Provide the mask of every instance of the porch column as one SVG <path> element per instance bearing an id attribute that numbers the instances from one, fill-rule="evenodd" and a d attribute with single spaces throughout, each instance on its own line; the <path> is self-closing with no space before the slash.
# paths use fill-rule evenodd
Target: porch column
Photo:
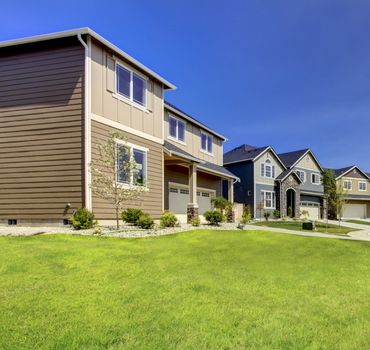
<path id="1" fill-rule="evenodd" d="M 234 201 L 234 184 L 233 186 L 234 181 L 231 179 L 229 180 L 228 181 L 228 199 L 232 204 Z"/>
<path id="2" fill-rule="evenodd" d="M 196 163 L 192 163 L 189 167 L 189 185 L 190 203 L 188 203 L 187 210 L 187 222 L 190 223 L 195 219 L 199 217 L 198 211 L 197 196 L 197 167 Z"/>

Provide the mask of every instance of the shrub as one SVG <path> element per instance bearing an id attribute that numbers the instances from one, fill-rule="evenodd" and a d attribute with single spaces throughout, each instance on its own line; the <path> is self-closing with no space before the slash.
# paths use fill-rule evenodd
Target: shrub
<path id="1" fill-rule="evenodd" d="M 309 216 L 309 211 L 308 210 L 304 210 L 301 212 L 301 216 L 303 216 L 304 220 L 308 220 Z"/>
<path id="2" fill-rule="evenodd" d="M 288 217 L 292 217 L 292 208 L 293 207 L 289 206 L 287 212 Z"/>
<path id="3" fill-rule="evenodd" d="M 72 216 L 69 219 L 70 224 L 72 225 L 74 229 L 78 230 L 83 229 L 89 229 L 93 227 L 97 222 L 95 219 L 94 214 L 85 208 L 81 208 L 77 210 L 76 210 Z"/>
<path id="4" fill-rule="evenodd" d="M 154 226 L 154 221 L 152 217 L 148 214 L 145 213 L 141 214 L 139 218 L 136 222 L 136 225 L 141 228 L 144 229 L 152 229 Z"/>
<path id="5" fill-rule="evenodd" d="M 134 224 L 134 226 L 142 214 L 144 214 L 142 210 L 138 208 L 127 208 L 126 210 L 121 213 L 122 220 L 127 223 Z"/>
<path id="6" fill-rule="evenodd" d="M 201 224 L 199 217 L 197 218 L 193 218 L 192 221 L 192 226 L 198 227 L 199 225 L 200 227 L 200 222 Z"/>
<path id="7" fill-rule="evenodd" d="M 273 215 L 275 219 L 281 218 L 280 217 L 280 211 L 278 210 L 274 210 Z"/>
<path id="8" fill-rule="evenodd" d="M 248 224 L 251 220 L 251 216 L 250 209 L 249 205 L 246 205 L 244 208 L 241 221 L 241 224 Z"/>
<path id="9" fill-rule="evenodd" d="M 160 221 L 160 226 L 163 227 L 174 227 L 177 225 L 178 221 L 174 213 L 173 213 L 169 211 L 164 211 L 161 216 Z"/>
<path id="10" fill-rule="evenodd" d="M 270 212 L 266 212 L 265 211 L 264 216 L 266 220 L 267 222 L 271 214 Z"/>
<path id="11" fill-rule="evenodd" d="M 207 221 L 210 225 L 217 225 L 223 221 L 223 214 L 219 211 L 216 210 L 212 211 L 208 211 L 204 213 L 204 216 Z"/>
<path id="12" fill-rule="evenodd" d="M 215 209 L 219 210 L 223 213 L 225 209 L 232 207 L 232 204 L 228 200 L 223 197 L 219 196 L 220 197 L 215 197 L 211 199 L 211 202 Z"/>

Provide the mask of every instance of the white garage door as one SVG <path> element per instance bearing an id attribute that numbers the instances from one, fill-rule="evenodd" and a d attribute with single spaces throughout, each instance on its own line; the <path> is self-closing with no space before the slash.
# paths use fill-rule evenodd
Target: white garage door
<path id="1" fill-rule="evenodd" d="M 312 220 L 316 220 L 320 219 L 320 205 L 319 203 L 309 202 L 301 202 L 300 211 L 301 214 L 303 211 L 307 211 L 309 214 L 308 219 Z"/>
<path id="2" fill-rule="evenodd" d="M 187 206 L 190 201 L 190 196 L 188 187 L 186 186 L 174 184 L 169 184 L 169 210 L 177 214 L 187 214 Z M 199 207 L 199 214 L 203 214 L 206 211 L 211 210 L 211 198 L 215 196 L 215 191 L 203 189 L 198 188 L 197 195 L 197 200 Z"/>
<path id="3" fill-rule="evenodd" d="M 343 218 L 366 218 L 366 204 L 345 204 L 343 208 Z"/>

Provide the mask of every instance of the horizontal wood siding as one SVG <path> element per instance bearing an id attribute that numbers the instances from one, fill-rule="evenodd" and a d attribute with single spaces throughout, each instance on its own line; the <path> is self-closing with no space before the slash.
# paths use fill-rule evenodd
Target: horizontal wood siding
<path id="1" fill-rule="evenodd" d="M 164 201 L 165 209 L 169 209 L 169 182 L 181 184 L 188 186 L 189 184 L 189 172 L 188 168 L 182 166 L 174 165 L 165 165 L 164 180 L 165 188 L 164 197 Z M 220 197 L 222 188 L 221 189 L 222 183 L 221 178 L 205 173 L 198 171 L 197 174 L 197 186 L 203 188 L 216 191 L 216 195 Z"/>
<path id="2" fill-rule="evenodd" d="M 163 188 L 163 150 L 162 145 L 128 133 L 121 132 L 121 131 L 95 121 L 92 121 L 92 160 L 97 159 L 98 155 L 98 144 L 104 144 L 108 139 L 110 134 L 114 132 L 120 132 L 127 137 L 127 142 L 150 149 L 147 155 L 147 171 L 149 187 L 149 191 L 143 194 L 139 201 L 128 204 L 128 207 L 139 207 L 144 211 L 150 214 L 155 218 L 159 218 L 163 210 L 162 198 Z M 92 200 L 93 206 L 93 210 L 97 219 L 104 220 L 111 220 L 115 218 L 115 214 L 113 206 L 109 203 L 93 194 Z"/>
<path id="3" fill-rule="evenodd" d="M 84 48 L 75 38 L 67 41 L 59 40 L 35 46 L 31 45 L 20 48 L 7 50 L 0 58 L 0 219 L 41 220 L 61 220 L 69 216 L 75 208 L 83 207 L 83 94 L 84 72 Z M 71 204 L 71 208 L 65 212 L 67 202 Z"/>

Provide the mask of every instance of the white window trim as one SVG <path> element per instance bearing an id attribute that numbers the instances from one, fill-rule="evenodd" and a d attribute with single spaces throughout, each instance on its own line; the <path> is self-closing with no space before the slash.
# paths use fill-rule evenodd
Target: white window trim
<path id="1" fill-rule="evenodd" d="M 168 134 L 167 138 L 183 145 L 187 145 L 186 142 L 186 130 L 187 126 L 186 121 L 183 120 L 174 116 L 171 114 L 169 114 L 168 125 Z M 176 135 L 177 137 L 172 137 L 174 136 L 170 135 L 170 120 L 171 118 L 176 120 L 177 122 L 176 131 Z M 178 138 L 178 121 L 184 123 L 184 141 L 183 141 L 179 139 Z"/>
<path id="2" fill-rule="evenodd" d="M 269 179 L 274 179 L 276 174 L 276 168 L 274 164 L 270 161 L 268 162 L 270 163 L 266 163 L 266 161 L 264 162 L 262 162 L 260 168 L 261 177 L 263 177 Z M 270 172 L 271 176 L 266 176 L 266 166 L 270 167 Z M 264 171 L 262 176 L 262 174 L 262 164 L 264 167 Z M 273 170 L 274 167 L 274 172 Z"/>
<path id="3" fill-rule="evenodd" d="M 116 145 L 121 145 L 126 146 L 130 148 L 130 155 L 132 159 L 133 157 L 133 149 L 137 149 L 138 150 L 146 153 L 145 160 L 145 184 L 143 185 L 133 185 L 133 174 L 130 174 L 130 183 L 122 183 L 117 181 L 117 171 L 118 173 L 117 165 L 117 161 L 115 161 L 116 173 L 116 182 L 119 187 L 126 188 L 133 188 L 138 187 L 143 188 L 147 191 L 149 191 L 147 178 L 148 174 L 148 157 L 149 149 L 145 147 L 134 144 L 127 142 L 124 141 L 120 139 L 116 139 L 114 140 Z"/>
<path id="4" fill-rule="evenodd" d="M 315 173 L 311 173 L 311 184 L 316 185 L 321 185 L 321 179 L 320 181 L 321 177 L 320 174 Z M 319 180 L 317 181 L 319 182 L 314 182 L 313 179 L 314 176 L 317 176 Z"/>
<path id="5" fill-rule="evenodd" d="M 367 182 L 363 181 L 359 181 L 358 184 L 358 190 L 362 192 L 366 192 L 367 190 Z M 364 184 L 365 185 L 365 189 L 360 189 L 360 184 Z"/>
<path id="6" fill-rule="evenodd" d="M 276 195 L 275 191 L 273 191 L 261 190 L 261 193 L 263 193 L 263 208 L 266 209 L 276 209 Z M 272 205 L 271 207 L 267 207 L 266 204 L 266 193 L 270 193 L 271 195 L 271 199 Z"/>
<path id="7" fill-rule="evenodd" d="M 145 112 L 149 113 L 148 108 L 147 110 L 148 94 L 148 78 L 145 76 L 122 63 L 115 60 L 115 83 L 114 81 L 115 87 L 115 93 L 113 93 L 113 97 L 114 97 L 124 102 L 126 102 L 132 105 L 137 108 L 141 109 Z M 118 90 L 118 81 L 117 66 L 120 66 L 130 72 L 130 97 L 121 94 Z M 133 74 L 135 74 L 141 78 L 145 81 L 145 104 L 143 105 L 133 100 Z"/>
<path id="8" fill-rule="evenodd" d="M 304 184 L 306 181 L 306 172 L 302 170 L 298 169 L 297 168 L 296 172 L 298 176 L 302 181 Z M 301 178 L 299 174 L 297 173 L 303 173 L 303 181 Z"/>
<path id="9" fill-rule="evenodd" d="M 187 185 L 174 182 L 168 182 L 168 187 L 176 187 L 185 189 L 189 189 L 189 186 Z M 216 193 L 216 190 L 203 187 L 197 187 L 197 193 L 198 191 L 203 192 L 208 192 L 212 193 L 215 197 Z"/>
<path id="10" fill-rule="evenodd" d="M 213 152 L 214 148 L 213 135 L 210 134 L 201 130 L 200 134 L 200 150 L 201 152 L 213 157 L 214 156 Z M 209 150 L 204 150 L 202 147 L 202 135 L 205 135 L 207 142 L 206 140 L 207 149 L 208 149 L 208 137 L 211 137 L 212 139 L 212 152 L 208 152 L 208 151 Z"/>
<path id="11" fill-rule="evenodd" d="M 343 180 L 343 189 L 348 190 L 352 190 L 353 186 L 352 185 L 352 180 Z M 344 184 L 346 182 L 350 184 L 350 187 L 348 188 L 346 188 Z"/>

